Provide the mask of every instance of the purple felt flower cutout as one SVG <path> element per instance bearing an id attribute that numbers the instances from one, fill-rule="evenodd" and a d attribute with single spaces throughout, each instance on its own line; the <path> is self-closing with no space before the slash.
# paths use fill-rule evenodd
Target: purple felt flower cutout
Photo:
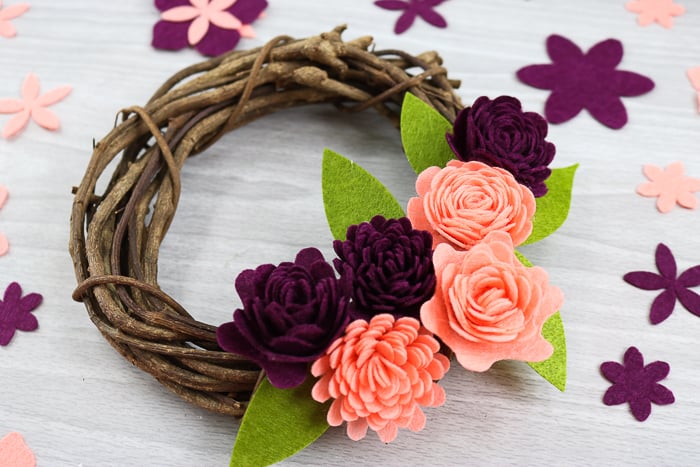
<path id="1" fill-rule="evenodd" d="M 447 23 L 444 17 L 433 9 L 445 0 L 379 0 L 374 3 L 381 8 L 389 10 L 404 10 L 403 14 L 399 17 L 395 25 L 394 32 L 397 34 L 401 34 L 411 27 L 418 15 L 430 24 L 439 28 L 445 28 Z"/>
<path id="2" fill-rule="evenodd" d="M 35 316 L 31 312 L 39 306 L 43 299 L 42 295 L 35 293 L 31 293 L 23 297 L 21 287 L 17 282 L 13 282 L 6 288 L 3 299 L 0 303 L 0 346 L 4 346 L 8 344 L 14 335 L 16 330 L 27 331 L 32 331 L 38 328 L 38 322 Z"/>
<path id="3" fill-rule="evenodd" d="M 628 273 L 623 276 L 624 280 L 634 286 L 644 290 L 664 290 L 652 303 L 650 317 L 652 324 L 659 324 L 670 316 L 675 306 L 676 300 L 680 301 L 685 308 L 696 316 L 700 316 L 700 295 L 688 288 L 700 286 L 700 264 L 685 271 L 677 277 L 677 267 L 675 259 L 670 249 L 665 245 L 661 243 L 656 248 L 656 264 L 660 274 L 644 271 L 636 271 Z"/>
<path id="4" fill-rule="evenodd" d="M 560 123 L 573 119 L 584 107 L 596 119 L 603 124 L 614 129 L 622 128 L 627 122 L 627 113 L 620 97 L 638 96 L 647 93 L 655 87 L 652 80 L 640 74 L 628 71 L 616 70 L 623 57 L 623 47 L 621 42 L 615 39 L 610 39 L 597 43 L 585 55 L 579 47 L 567 38 L 557 35 L 552 35 L 547 38 L 547 50 L 552 63 L 527 66 L 517 71 L 518 78 L 526 84 L 542 89 L 553 90 L 545 103 L 545 116 L 550 123 Z"/>
<path id="5" fill-rule="evenodd" d="M 178 50 L 192 46 L 206 56 L 216 56 L 231 50 L 236 46 L 241 37 L 254 37 L 254 30 L 250 24 L 259 18 L 268 5 L 266 0 L 155 0 L 155 5 L 161 12 L 161 20 L 154 25 L 152 45 L 156 48 L 168 50 Z"/>
<path id="6" fill-rule="evenodd" d="M 642 354 L 637 348 L 631 347 L 625 352 L 623 364 L 612 361 L 602 363 L 600 369 L 605 378 L 614 384 L 606 392 L 603 398 L 604 405 L 618 405 L 627 402 L 635 418 L 640 421 L 646 420 L 650 415 L 652 402 L 658 405 L 665 405 L 672 404 L 675 400 L 673 393 L 666 387 L 658 383 L 669 375 L 670 367 L 668 363 L 660 361 L 653 362 L 645 366 Z"/>

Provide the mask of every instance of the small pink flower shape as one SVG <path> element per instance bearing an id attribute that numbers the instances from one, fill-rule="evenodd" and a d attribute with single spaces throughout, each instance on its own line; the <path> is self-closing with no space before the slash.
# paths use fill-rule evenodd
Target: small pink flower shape
<path id="1" fill-rule="evenodd" d="M 655 21 L 665 28 L 671 28 L 673 25 L 673 16 L 679 16 L 685 14 L 685 8 L 679 4 L 675 4 L 672 0 L 635 0 L 627 3 L 625 7 L 628 11 L 639 14 L 637 19 L 639 26 L 647 26 Z"/>
<path id="2" fill-rule="evenodd" d="M 423 171 L 417 179 L 416 186 L 418 196 L 409 200 L 407 208 L 407 215 L 416 230 L 427 230 L 433 237 L 433 246 L 446 242 L 459 250 L 467 250 L 480 242 L 489 233 L 495 231 L 506 232 L 512 239 L 513 244 L 518 245 L 524 242 L 532 232 L 532 218 L 535 212 L 536 204 L 533 194 L 528 188 L 518 183 L 511 173 L 501 168 L 493 167 L 477 161 L 465 162 L 454 160 L 449 162 L 445 168 L 431 167 Z"/>
<path id="3" fill-rule="evenodd" d="M 9 242 L 4 234 L 0 233 L 0 256 L 5 255 L 9 250 Z M 4 186 L 0 185 L 0 209 L 2 208 L 6 201 L 9 195 L 8 189 Z"/>
<path id="4" fill-rule="evenodd" d="M 58 102 L 67 96 L 72 90 L 72 86 L 60 86 L 40 96 L 40 85 L 38 77 L 34 73 L 29 73 L 23 83 L 21 93 L 22 99 L 0 99 L 0 114 L 17 114 L 6 123 L 2 130 L 2 138 L 9 138 L 19 133 L 28 123 L 30 119 L 46 129 L 54 131 L 60 128 L 60 121 L 56 114 L 51 111 L 47 107 Z"/>
<path id="5" fill-rule="evenodd" d="M 433 257 L 437 280 L 436 293 L 421 307 L 421 320 L 424 326 L 444 342 L 454 353 L 460 364 L 468 370 L 481 372 L 489 369 L 497 360 L 511 359 L 533 362 L 545 360 L 551 356 L 554 347 L 542 336 L 542 328 L 547 319 L 558 310 L 563 302 L 563 294 L 559 288 L 549 285 L 547 271 L 538 267 L 526 267 L 516 258 L 511 237 L 506 232 L 492 232 L 480 243 L 467 251 L 458 251 L 447 244 L 437 246 Z"/>
<path id="6" fill-rule="evenodd" d="M 336 340 L 322 357 L 313 364 L 311 371 L 314 376 L 321 377 L 312 388 L 312 396 L 316 401 L 323 402 L 334 398 L 327 415 L 327 420 L 330 426 L 338 426 L 347 421 L 347 436 L 356 441 L 362 439 L 369 428 L 376 431 L 381 441 L 388 443 L 396 438 L 399 428 L 407 428 L 415 432 L 422 430 L 427 420 L 420 406 L 437 407 L 445 402 L 445 392 L 435 381 L 441 379 L 449 367 L 449 360 L 443 355 L 438 353 L 440 345 L 420 324 L 415 318 L 405 317 L 395 319 L 391 314 L 381 314 L 373 317 L 369 323 L 364 320 L 356 320 L 347 327 L 344 336 Z"/>
<path id="7" fill-rule="evenodd" d="M 16 432 L 12 432 L 0 439 L 0 467 L 36 467 L 36 459 L 34 454 L 26 444 L 21 434 Z"/>
<path id="8" fill-rule="evenodd" d="M 16 37 L 16 27 L 9 21 L 25 13 L 31 6 L 27 3 L 21 3 L 12 5 L 3 9 L 2 6 L 2 0 L 0 0 L 0 36 L 8 38 Z"/>
<path id="9" fill-rule="evenodd" d="M 636 190 L 638 194 L 647 197 L 658 197 L 657 202 L 657 208 L 660 212 L 665 213 L 669 212 L 676 204 L 689 209 L 695 209 L 698 203 L 696 197 L 692 194 L 700 190 L 700 179 L 685 176 L 683 163 L 678 161 L 673 163 L 663 169 L 652 164 L 643 165 L 643 172 L 650 181 L 639 185 Z"/>

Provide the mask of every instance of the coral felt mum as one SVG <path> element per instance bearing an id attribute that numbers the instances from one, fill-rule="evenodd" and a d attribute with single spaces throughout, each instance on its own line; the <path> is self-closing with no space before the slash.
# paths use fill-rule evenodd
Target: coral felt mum
<path id="1" fill-rule="evenodd" d="M 445 400 L 444 390 L 434 381 L 441 379 L 449 367 L 449 360 L 443 355 L 438 353 L 440 345 L 414 318 L 404 317 L 397 320 L 390 314 L 379 314 L 369 321 L 356 320 L 347 327 L 344 335 L 333 343 L 324 356 L 315 362 L 311 370 L 313 375 L 321 378 L 313 387 L 312 396 L 316 401 L 323 402 L 334 398 L 326 418 L 330 426 L 338 426 L 347 421 L 347 433 L 350 438 L 357 441 L 365 436 L 368 428 L 375 430 L 382 442 L 390 442 L 397 436 L 398 428 L 407 428 L 413 431 L 421 431 L 427 421 L 419 405 L 434 407 L 442 405 Z"/>
<path id="2" fill-rule="evenodd" d="M 448 243 L 458 249 L 467 250 L 477 244 L 489 233 L 495 231 L 503 231 L 510 236 L 514 245 L 519 245 L 527 239 L 532 230 L 532 220 L 536 207 L 535 198 L 530 190 L 516 181 L 512 174 L 503 169 L 489 166 L 477 161 L 465 162 L 452 160 L 445 168 L 431 167 L 422 172 L 417 179 L 416 188 L 419 197 L 410 199 L 407 208 L 407 215 L 416 229 L 429 231 L 433 236 L 433 244 Z"/>
<path id="3" fill-rule="evenodd" d="M 448 245 L 438 245 L 433 256 L 437 278 L 436 294 L 421 309 L 421 319 L 425 327 L 439 337 L 454 353 L 462 366 L 471 371 L 486 371 L 496 361 L 506 359 L 530 361 L 543 361 L 553 353 L 552 345 L 542 336 L 542 328 L 547 319 L 557 311 L 563 302 L 563 295 L 559 288 L 549 285 L 547 273 L 540 267 L 525 267 L 516 258 L 510 237 L 505 232 L 492 232 L 480 243 L 467 252 L 457 251 Z"/>

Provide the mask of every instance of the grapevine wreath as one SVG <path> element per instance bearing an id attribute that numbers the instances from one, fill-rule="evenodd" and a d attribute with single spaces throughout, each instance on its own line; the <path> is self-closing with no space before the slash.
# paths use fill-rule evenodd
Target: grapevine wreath
<path id="1" fill-rule="evenodd" d="M 539 114 L 524 111 L 515 97 L 481 98 L 463 109 L 439 56 L 434 51 L 415 56 L 396 50 L 373 51 L 371 36 L 343 42 L 341 27 L 301 41 L 283 35 L 251 51 L 235 51 L 181 70 L 163 84 L 145 106 L 123 109 L 121 122 L 96 145 L 82 182 L 74 191 L 70 245 L 78 285 L 72 298 L 83 302 L 93 323 L 119 353 L 185 400 L 211 411 L 243 418 L 231 462 L 239 464 L 264 464 L 281 460 L 309 444 L 330 425 L 346 424 L 349 437 L 360 440 L 370 427 L 386 443 L 396 436 L 398 427 L 419 431 L 426 422 L 421 406 L 441 406 L 446 395 L 438 383 L 450 365 L 450 356 L 469 371 L 485 371 L 498 359 L 524 360 L 561 391 L 566 381 L 566 345 L 559 310 L 563 297 L 541 268 L 534 266 L 513 247 L 543 239 L 559 227 L 567 216 L 575 167 L 549 169 L 556 148 L 547 139 L 547 124 Z M 157 285 L 159 248 L 174 217 L 180 193 L 180 170 L 187 159 L 209 148 L 224 134 L 279 109 L 328 102 L 347 113 L 373 108 L 400 129 L 406 157 L 417 173 L 416 194 L 405 211 L 382 184 L 362 168 L 328 149 L 324 155 L 322 189 L 337 258 L 328 263 L 316 248 L 303 248 L 293 260 L 241 272 L 235 283 L 243 304 L 231 321 L 218 326 L 200 322 Z M 96 193 L 97 181 L 117 163 L 104 193 Z M 273 419 L 275 429 L 263 428 Z"/>

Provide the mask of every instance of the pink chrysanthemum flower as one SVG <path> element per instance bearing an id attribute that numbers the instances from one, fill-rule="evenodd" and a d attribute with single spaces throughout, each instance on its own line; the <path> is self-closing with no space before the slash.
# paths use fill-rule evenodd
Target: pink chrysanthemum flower
<path id="1" fill-rule="evenodd" d="M 312 396 L 316 401 L 323 402 L 334 398 L 327 416 L 328 423 L 332 426 L 338 426 L 347 421 L 347 435 L 356 442 L 365 436 L 368 428 L 376 431 L 381 441 L 388 443 L 395 439 L 399 428 L 407 428 L 413 431 L 421 431 L 427 419 L 419 406 L 441 406 L 445 400 L 444 390 L 435 381 L 443 377 L 449 366 L 449 360 L 439 352 L 439 342 L 413 318 L 405 317 L 396 320 L 389 314 L 379 314 L 369 321 L 356 320 L 347 327 L 344 336 L 336 340 L 322 357 L 315 362 L 311 370 L 313 375 L 321 378 L 313 387 Z"/>

